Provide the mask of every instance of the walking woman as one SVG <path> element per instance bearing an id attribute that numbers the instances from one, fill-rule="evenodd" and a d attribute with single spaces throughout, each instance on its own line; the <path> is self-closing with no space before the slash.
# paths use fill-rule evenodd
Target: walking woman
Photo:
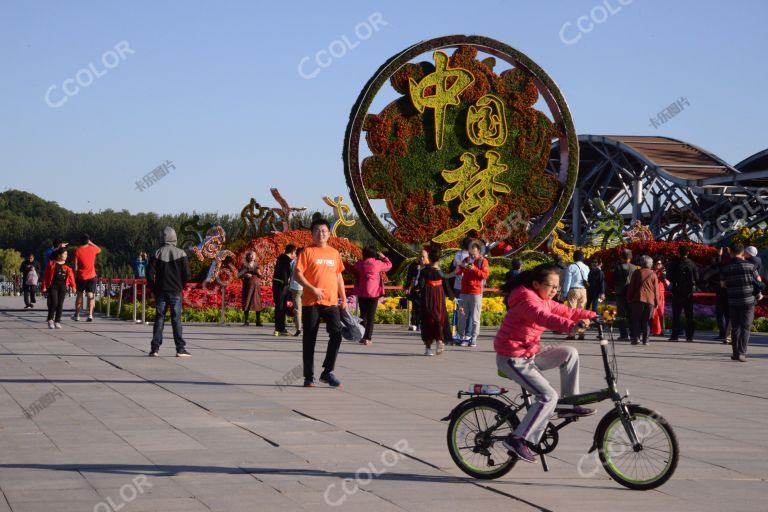
<path id="1" fill-rule="evenodd" d="M 354 272 L 357 278 L 353 293 L 357 297 L 365 329 L 365 333 L 359 343 L 369 346 L 372 342 L 373 327 L 379 298 L 384 295 L 384 288 L 381 273 L 389 271 L 392 267 L 392 262 L 383 254 L 371 246 L 363 248 L 363 259 L 354 265 Z"/>
<path id="2" fill-rule="evenodd" d="M 436 351 L 437 355 L 443 354 L 445 341 L 450 334 L 448 327 L 448 317 L 445 303 L 446 297 L 454 299 L 454 292 L 448 281 L 448 277 L 443 274 L 439 267 L 439 261 L 442 255 L 439 248 L 432 248 L 428 253 L 429 266 L 425 267 L 420 274 L 418 286 L 421 294 L 421 336 L 425 346 L 424 356 L 433 356 L 432 344 L 437 343 Z"/>
<path id="3" fill-rule="evenodd" d="M 62 329 L 61 320 L 64 300 L 68 289 L 74 289 L 76 285 L 73 270 L 66 264 L 67 252 L 66 248 L 59 248 L 51 254 L 49 262 L 44 272 L 42 288 L 42 292 L 47 293 L 47 302 L 48 310 L 47 321 L 49 329 Z"/>
<path id="4" fill-rule="evenodd" d="M 664 336 L 664 320 L 665 298 L 665 292 L 669 282 L 666 280 L 666 271 L 661 260 L 656 260 L 654 266 L 654 270 L 657 276 L 658 282 L 658 306 L 653 310 L 650 327 L 651 329 L 651 334 L 657 336 Z"/>
<path id="5" fill-rule="evenodd" d="M 644 254 L 640 259 L 641 266 L 632 275 L 627 291 L 627 300 L 629 304 L 631 313 L 630 317 L 631 323 L 631 345 L 637 345 L 641 340 L 643 345 L 647 345 L 650 319 L 653 309 L 657 307 L 659 302 L 658 295 L 659 290 L 657 277 L 655 271 L 651 269 L 654 259 Z"/>
<path id="6" fill-rule="evenodd" d="M 263 325 L 261 321 L 261 311 L 263 308 L 260 293 L 260 289 L 262 276 L 253 251 L 248 251 L 245 255 L 245 259 L 238 273 L 238 277 L 242 279 L 242 307 L 244 315 L 244 321 L 243 326 L 249 326 L 249 313 L 252 308 L 255 311 L 256 321 L 256 326 L 260 327 Z"/>

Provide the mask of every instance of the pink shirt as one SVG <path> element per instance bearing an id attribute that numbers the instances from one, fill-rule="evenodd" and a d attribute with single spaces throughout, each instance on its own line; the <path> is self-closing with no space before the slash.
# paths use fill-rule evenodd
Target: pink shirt
<path id="1" fill-rule="evenodd" d="M 569 332 L 578 320 L 595 318 L 596 312 L 569 307 L 550 299 L 543 299 L 533 290 L 524 286 L 519 286 L 512 291 L 508 299 L 509 309 L 494 340 L 494 350 L 500 355 L 513 358 L 522 357 L 530 358 L 540 351 L 540 335 L 547 329 L 560 332 Z"/>
<path id="2" fill-rule="evenodd" d="M 384 290 L 380 272 L 387 272 L 392 268 L 392 264 L 388 258 L 384 257 L 384 259 L 368 258 L 361 260 L 354 265 L 354 271 L 357 277 L 357 280 L 352 293 L 358 297 L 369 298 L 377 298 L 384 295 Z"/>

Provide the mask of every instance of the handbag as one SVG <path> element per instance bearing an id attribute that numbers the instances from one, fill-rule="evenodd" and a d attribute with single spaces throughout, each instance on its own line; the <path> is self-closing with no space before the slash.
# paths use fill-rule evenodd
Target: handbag
<path id="1" fill-rule="evenodd" d="M 25 282 L 26 285 L 33 286 L 37 286 L 38 282 L 38 275 L 35 269 L 33 268 L 27 275 Z"/>

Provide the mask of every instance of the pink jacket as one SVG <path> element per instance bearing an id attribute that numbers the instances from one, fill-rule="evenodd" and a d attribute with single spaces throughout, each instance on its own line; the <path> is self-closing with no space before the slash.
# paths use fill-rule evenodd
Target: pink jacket
<path id="1" fill-rule="evenodd" d="M 384 259 L 368 258 L 361 260 L 354 265 L 354 272 L 357 278 L 353 291 L 354 296 L 366 298 L 377 298 L 384 295 L 384 290 L 380 272 L 387 272 L 392 268 L 392 264 L 388 258 L 384 257 Z"/>
<path id="2" fill-rule="evenodd" d="M 523 357 L 530 358 L 540 351 L 540 337 L 544 330 L 548 329 L 560 332 L 569 332 L 578 320 L 595 318 L 596 312 L 568 307 L 553 300 L 541 299 L 535 291 L 524 286 L 520 286 L 512 291 L 508 299 L 509 309 L 494 340 L 494 350 L 500 355 L 512 358 Z"/>

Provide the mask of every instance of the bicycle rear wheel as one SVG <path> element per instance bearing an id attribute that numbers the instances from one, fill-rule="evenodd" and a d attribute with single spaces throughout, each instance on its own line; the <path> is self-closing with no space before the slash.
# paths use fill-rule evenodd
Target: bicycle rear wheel
<path id="1" fill-rule="evenodd" d="M 517 461 L 517 457 L 509 453 L 500 440 L 512 433 L 519 422 L 517 416 L 513 415 L 492 432 L 487 430 L 498 421 L 496 417 L 506 406 L 500 401 L 486 397 L 479 397 L 469 402 L 455 413 L 449 424 L 447 435 L 448 448 L 452 458 L 458 467 L 467 474 L 477 479 L 493 479 L 501 477 L 511 470 Z"/>
<path id="2" fill-rule="evenodd" d="M 596 433 L 596 438 L 599 456 L 603 466 L 610 477 L 622 485 L 631 489 L 640 490 L 654 489 L 667 481 L 675 471 L 679 457 L 679 449 L 676 435 L 667 421 L 652 410 L 635 405 L 629 405 L 630 420 L 641 447 L 637 451 L 633 447 L 618 411 L 614 410 L 608 413 L 601 422 Z"/>

